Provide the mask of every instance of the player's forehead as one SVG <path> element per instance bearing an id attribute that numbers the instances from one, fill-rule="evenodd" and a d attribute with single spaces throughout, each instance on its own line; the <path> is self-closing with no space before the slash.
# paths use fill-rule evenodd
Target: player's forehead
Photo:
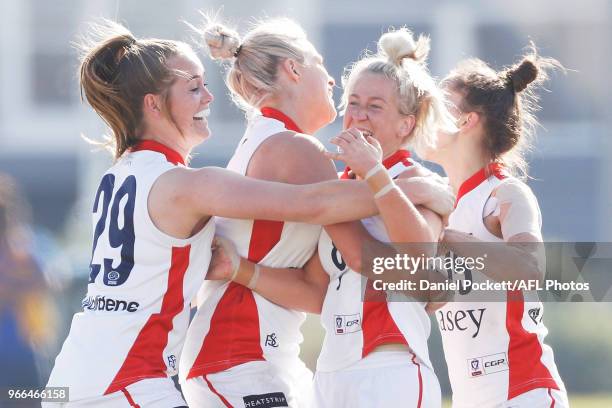
<path id="1" fill-rule="evenodd" d="M 205 78 L 205 70 L 203 64 L 194 52 L 190 51 L 184 51 L 177 54 L 168 60 L 168 68 L 172 69 L 180 76 L 188 80 L 196 78 Z"/>

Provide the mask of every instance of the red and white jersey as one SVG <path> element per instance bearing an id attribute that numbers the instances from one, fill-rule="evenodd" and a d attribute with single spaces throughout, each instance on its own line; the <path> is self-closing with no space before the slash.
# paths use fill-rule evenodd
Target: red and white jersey
<path id="1" fill-rule="evenodd" d="M 318 253 L 323 267 L 330 277 L 330 281 L 321 314 L 321 321 L 326 333 L 322 349 L 317 364 L 317 371 L 326 372 L 347 368 L 366 356 L 377 347 L 384 344 L 397 343 L 408 345 L 413 355 L 412 363 L 419 364 L 415 357 L 431 368 L 428 352 L 427 342 L 430 332 L 430 320 L 424 309 L 424 303 L 406 299 L 403 294 L 387 293 L 385 299 L 383 294 L 374 290 L 364 277 L 347 266 L 327 233 L 323 230 L 318 247 Z M 391 177 L 395 178 L 413 164 L 409 157 L 409 151 L 400 150 L 388 158 L 383 162 Z M 372 236 L 382 242 L 390 242 L 383 221 L 378 215 L 361 221 Z M 399 296 L 393 300 L 390 296 Z M 342 178 L 347 176 L 346 171 Z"/>
<path id="2" fill-rule="evenodd" d="M 508 291 L 505 297 L 496 302 L 469 301 L 473 293 L 456 294 L 457 301 L 449 303 L 434 313 L 441 333 L 453 395 L 453 407 L 486 407 L 495 406 L 530 390 L 541 388 L 562 389 L 563 385 L 554 362 L 552 349 L 543 343 L 547 330 L 542 321 L 543 309 L 541 302 L 526 300 L 520 291 Z M 456 208 L 449 218 L 449 228 L 468 233 L 485 242 L 500 242 L 504 241 L 488 231 L 483 221 L 484 206 L 494 190 L 509 177 L 499 164 L 491 164 L 487 175 L 484 168 L 465 181 L 459 189 Z M 453 272 L 453 279 L 485 280 L 482 274 L 470 271 L 460 275 Z M 514 178 L 511 182 L 520 182 Z M 525 297 L 533 298 L 531 294 Z"/>
<path id="3" fill-rule="evenodd" d="M 83 311 L 74 315 L 70 331 L 56 360 L 47 386 L 69 386 L 71 401 L 110 394 L 142 379 L 166 377 L 176 374 L 181 351 L 189 320 L 190 302 L 203 282 L 211 257 L 211 242 L 215 231 L 214 218 L 210 219 L 203 229 L 189 239 L 178 239 L 167 235 L 157 229 L 149 215 L 147 201 L 152 186 L 159 176 L 182 163 L 181 155 L 154 141 L 144 141 L 123 156 L 104 175 L 96 195 L 93 210 L 94 238 L 87 295 L 82 302 Z"/>
<path id="4" fill-rule="evenodd" d="M 281 362 L 289 362 L 293 359 L 299 359 L 300 344 L 304 340 L 299 328 L 305 319 L 305 314 L 278 306 L 242 285 L 231 282 L 222 283 L 206 281 L 198 295 L 198 309 L 189 328 L 179 374 L 181 381 L 191 378 L 222 371 L 246 362 L 262 360 Z M 321 227 L 302 223 L 228 219 L 217 217 L 216 222 L 218 234 L 232 240 L 240 256 L 265 266 L 281 268 L 303 266 L 313 254 L 320 235 Z M 229 169 L 245 175 L 252 155 L 268 137 L 289 130 L 300 132 L 299 128 L 287 117 L 280 112 L 272 109 L 264 108 L 261 114 L 251 118 L 245 133 L 228 165 Z"/>

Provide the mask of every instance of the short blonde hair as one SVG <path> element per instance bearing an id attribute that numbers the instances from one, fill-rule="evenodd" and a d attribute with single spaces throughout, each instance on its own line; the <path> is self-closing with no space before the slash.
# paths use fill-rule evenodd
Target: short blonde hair
<path id="1" fill-rule="evenodd" d="M 404 143 L 414 148 L 417 153 L 422 153 L 427 147 L 434 148 L 436 144 L 438 130 L 444 130 L 450 132 L 456 131 L 453 118 L 448 111 L 443 93 L 436 85 L 435 81 L 430 75 L 426 66 L 426 61 L 430 48 L 430 41 L 428 37 L 422 35 L 415 41 L 410 30 L 404 27 L 396 30 L 392 30 L 382 35 L 378 42 L 378 49 L 376 54 L 365 52 L 364 57 L 345 68 L 342 81 L 344 91 L 340 108 L 345 111 L 352 86 L 357 78 L 363 73 L 372 73 L 382 75 L 396 83 L 398 111 L 404 115 L 415 115 L 416 122 L 412 133 Z"/>
<path id="2" fill-rule="evenodd" d="M 259 22 L 241 39 L 236 31 L 220 23 L 209 20 L 203 30 L 198 30 L 203 36 L 205 42 L 213 59 L 230 61 L 231 65 L 226 75 L 226 82 L 233 100 L 241 109 L 248 111 L 258 107 L 266 97 L 279 91 L 278 81 L 278 68 L 283 61 L 289 58 L 293 59 L 302 64 L 306 64 L 306 53 L 309 43 L 305 32 L 295 21 L 285 18 L 279 18 Z"/>

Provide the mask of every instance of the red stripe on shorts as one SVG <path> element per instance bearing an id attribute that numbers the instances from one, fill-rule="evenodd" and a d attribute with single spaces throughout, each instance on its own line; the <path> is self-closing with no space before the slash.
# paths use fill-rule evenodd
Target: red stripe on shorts
<path id="1" fill-rule="evenodd" d="M 218 396 L 225 406 L 229 408 L 233 408 L 231 404 L 217 391 L 209 380 L 205 374 L 203 377 L 207 384 L 209 388 L 214 394 Z"/>
<path id="2" fill-rule="evenodd" d="M 135 408 L 139 408 L 141 407 L 137 404 L 135 402 L 130 394 L 126 388 L 122 388 L 121 390 L 124 395 L 128 401 L 131 407 Z"/>

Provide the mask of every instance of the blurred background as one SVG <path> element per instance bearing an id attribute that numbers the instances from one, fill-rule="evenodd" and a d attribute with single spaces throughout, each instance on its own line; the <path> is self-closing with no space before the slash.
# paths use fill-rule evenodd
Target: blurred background
<path id="1" fill-rule="evenodd" d="M 93 149 L 80 135 L 99 140 L 106 131 L 101 120 L 81 101 L 76 77 L 77 55 L 71 43 L 87 30 L 87 23 L 104 16 L 127 25 L 137 37 L 163 37 L 198 43 L 184 21 L 196 24 L 202 20 L 197 10 L 214 11 L 223 7 L 222 14 L 243 34 L 255 17 L 287 16 L 300 22 L 325 59 L 325 63 L 338 84 L 344 66 L 358 58 L 364 48 L 374 50 L 377 39 L 389 27 L 406 25 L 415 32 L 431 35 L 430 70 L 441 78 L 462 58 L 478 56 L 497 68 L 516 62 L 529 40 L 534 40 L 542 55 L 558 58 L 570 71 L 566 75 L 555 73 L 542 96 L 536 147 L 531 157 L 530 184 L 541 203 L 546 241 L 612 241 L 612 140 L 609 130 L 612 126 L 610 67 L 612 63 L 612 5 L 606 0 L 567 1 L 547 0 L 483 1 L 448 1 L 262 0 L 253 1 L 137 0 L 3 0 L 0 4 L 0 168 L 0 208 L 10 217 L 9 228 L 0 230 L 19 249 L 17 258 L 0 254 L 0 358 L 9 363 L 0 375 L 0 388 L 12 385 L 44 385 L 71 320 L 85 294 L 91 243 L 91 207 L 99 178 L 112 162 L 109 153 Z M 550 330 L 547 342 L 555 349 L 556 360 L 573 400 L 581 406 L 612 406 L 604 394 L 612 394 L 612 304 L 548 304 L 544 318 Z M 200 51 L 215 99 L 210 120 L 213 136 L 196 151 L 192 166 L 225 165 L 244 131 L 244 115 L 230 103 L 223 80 L 223 70 Z M 323 333 L 316 316 L 311 316 L 304 327 L 303 359 L 313 368 Z M 445 395 L 450 393 L 436 323 L 432 320 L 431 352 Z M 317 135 L 324 143 L 340 129 L 340 119 Z"/>

